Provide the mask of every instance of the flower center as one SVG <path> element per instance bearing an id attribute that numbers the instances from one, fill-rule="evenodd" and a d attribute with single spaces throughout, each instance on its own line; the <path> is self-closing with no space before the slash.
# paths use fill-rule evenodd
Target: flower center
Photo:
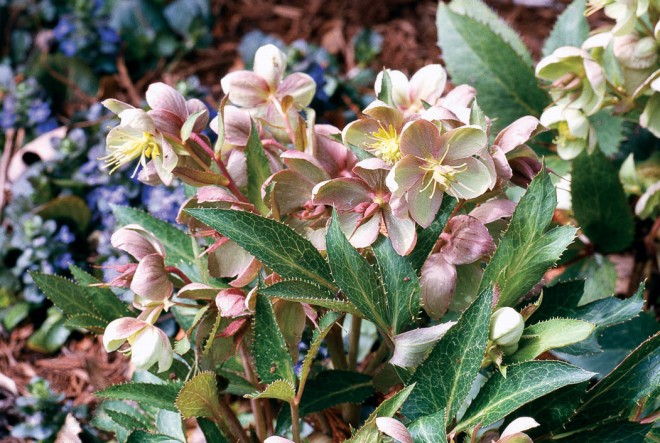
<path id="1" fill-rule="evenodd" d="M 428 176 L 428 182 L 420 192 L 426 191 L 431 185 L 433 188 L 430 198 L 432 198 L 437 190 L 444 193 L 456 180 L 456 176 L 467 170 L 467 164 L 464 163 L 460 165 L 456 166 L 445 165 L 441 164 L 441 160 L 431 160 L 427 159 L 427 164 L 421 168 L 426 173 L 422 182 L 426 182 Z"/>
<path id="2" fill-rule="evenodd" d="M 394 126 L 391 124 L 386 128 L 381 124 L 378 130 L 375 131 L 367 136 L 374 141 L 366 145 L 374 152 L 374 153 L 388 164 L 392 165 L 402 158 L 402 155 L 399 148 L 399 136 Z"/>
<path id="3" fill-rule="evenodd" d="M 134 160 L 140 158 L 140 163 L 144 166 L 147 158 L 154 158 L 161 155 L 161 148 L 153 134 L 147 132 L 143 132 L 141 137 L 130 136 L 125 134 L 126 141 L 118 147 L 114 148 L 107 156 L 100 158 L 106 161 L 107 166 L 111 168 L 110 173 L 112 173 L 125 164 Z M 133 174 L 137 173 L 137 167 Z"/>
<path id="4" fill-rule="evenodd" d="M 553 141 L 556 145 L 563 146 L 567 144 L 568 142 L 573 141 L 579 139 L 571 133 L 567 121 L 561 121 L 557 128 L 558 134 Z"/>

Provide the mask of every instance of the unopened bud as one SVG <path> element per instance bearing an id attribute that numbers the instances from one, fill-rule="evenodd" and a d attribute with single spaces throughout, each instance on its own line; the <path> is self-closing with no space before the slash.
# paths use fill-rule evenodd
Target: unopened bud
<path id="1" fill-rule="evenodd" d="M 525 325 L 523 317 L 516 311 L 512 308 L 508 307 L 504 307 L 496 311 L 491 318 L 489 339 L 501 347 L 510 347 L 516 345 L 520 339 Z"/>

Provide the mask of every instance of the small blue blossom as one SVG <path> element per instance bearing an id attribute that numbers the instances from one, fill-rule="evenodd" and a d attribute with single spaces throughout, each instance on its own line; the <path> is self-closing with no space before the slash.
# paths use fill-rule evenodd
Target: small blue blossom
<path id="1" fill-rule="evenodd" d="M 74 26 L 68 17 L 61 17 L 57 24 L 53 30 L 53 34 L 54 38 L 60 41 L 70 34 L 70 33 L 74 31 Z"/>
<path id="2" fill-rule="evenodd" d="M 43 123 L 49 118 L 51 114 L 51 110 L 49 104 L 39 99 L 32 102 L 29 107 L 28 114 L 29 122 L 33 124 L 38 124 Z"/>
<path id="3" fill-rule="evenodd" d="M 75 236 L 67 225 L 63 225 L 56 234 L 55 239 L 60 242 L 65 244 L 69 244 L 75 241 Z"/>
<path id="4" fill-rule="evenodd" d="M 186 199 L 185 193 L 182 186 L 174 188 L 168 188 L 164 186 L 159 186 L 155 187 L 145 187 L 143 191 L 142 198 L 143 203 L 146 207 L 149 213 L 166 221 L 171 222 L 175 222 L 178 213 L 181 206 Z"/>
<path id="5" fill-rule="evenodd" d="M 65 270 L 69 268 L 69 265 L 74 264 L 74 261 L 72 256 L 70 252 L 65 252 L 59 256 L 55 257 L 54 263 L 56 267 L 60 269 L 61 270 Z"/>

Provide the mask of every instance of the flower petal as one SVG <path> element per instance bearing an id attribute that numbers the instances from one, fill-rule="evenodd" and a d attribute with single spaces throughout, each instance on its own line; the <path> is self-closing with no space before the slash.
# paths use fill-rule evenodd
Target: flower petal
<path id="1" fill-rule="evenodd" d="M 526 143 L 527 141 L 540 132 L 546 130 L 537 118 L 532 116 L 525 116 L 515 121 L 500 132 L 495 139 L 494 144 L 500 147 L 504 153 L 507 153 L 516 147 Z"/>
<path id="2" fill-rule="evenodd" d="M 495 248 L 493 240 L 484 224 L 475 218 L 467 215 L 458 215 L 449 220 L 445 231 L 442 235 L 446 242 L 441 251 L 445 260 L 454 265 L 459 265 L 472 263 L 476 261 L 480 258 L 493 252 Z"/>
<path id="3" fill-rule="evenodd" d="M 407 194 L 410 215 L 421 227 L 426 228 L 432 223 L 440 207 L 443 197 L 443 193 L 436 189 L 437 184 L 434 182 L 429 185 L 429 180 L 434 180 L 429 175 L 428 180 L 419 180 L 414 186 L 410 188 Z"/>
<path id="4" fill-rule="evenodd" d="M 371 190 L 378 192 L 389 191 L 385 184 L 385 180 L 391 168 L 385 162 L 378 158 L 369 158 L 358 162 L 352 171 L 363 180 Z"/>
<path id="5" fill-rule="evenodd" d="M 383 210 L 383 217 L 387 230 L 388 236 L 394 249 L 399 255 L 404 256 L 410 253 L 413 249 L 417 240 L 415 223 L 410 218 L 399 218 L 394 215 L 389 207 L 385 207 Z"/>
<path id="6" fill-rule="evenodd" d="M 264 78 L 250 71 L 236 71 L 228 74 L 221 79 L 221 85 L 223 90 L 231 102 L 237 106 L 248 108 L 253 108 L 265 105 L 269 102 L 270 90 L 269 86 Z"/>
<path id="7" fill-rule="evenodd" d="M 432 64 L 423 67 L 414 74 L 411 78 L 408 92 L 410 101 L 414 103 L 422 100 L 432 105 L 436 103 L 441 96 L 445 88 L 447 79 L 447 74 L 444 68 L 439 64 Z"/>
<path id="8" fill-rule="evenodd" d="M 425 120 L 416 120 L 405 125 L 402 131 L 400 139 L 400 151 L 405 155 L 413 155 L 420 158 L 437 158 L 441 143 L 441 137 L 438 128 L 432 123 Z"/>
<path id="9" fill-rule="evenodd" d="M 172 113 L 184 121 L 188 116 L 188 110 L 183 95 L 170 86 L 160 82 L 150 84 L 146 92 L 146 101 L 151 108 L 157 110 L 164 110 Z"/>
<path id="10" fill-rule="evenodd" d="M 274 45 L 270 44 L 259 47 L 255 54 L 253 68 L 254 73 L 264 79 L 269 86 L 271 90 L 275 90 L 280 82 L 285 72 L 287 64 L 286 57 L 280 49 Z"/>
<path id="11" fill-rule="evenodd" d="M 144 257 L 139 263 L 130 286 L 131 290 L 137 294 L 152 301 L 160 302 L 166 300 L 172 295 L 174 287 L 168 276 L 165 266 L 163 255 L 158 254 L 152 254 Z"/>
<path id="12" fill-rule="evenodd" d="M 387 435 L 392 438 L 401 443 L 413 443 L 413 439 L 410 433 L 406 427 L 399 421 L 393 418 L 389 417 L 376 417 L 376 425 L 379 431 Z"/>
<path id="13" fill-rule="evenodd" d="M 294 73 L 287 76 L 277 88 L 276 96 L 281 100 L 286 96 L 291 96 L 293 99 L 293 103 L 296 109 L 300 110 L 306 107 L 311 103 L 316 91 L 316 84 L 310 75 L 303 73 Z"/>
<path id="14" fill-rule="evenodd" d="M 497 220 L 511 217 L 516 206 L 516 203 L 510 200 L 502 199 L 494 199 L 483 203 L 471 211 L 469 215 L 475 218 L 485 225 Z"/>
<path id="15" fill-rule="evenodd" d="M 424 162 L 415 156 L 409 155 L 403 157 L 400 161 L 396 163 L 389 173 L 386 179 L 386 184 L 392 193 L 394 193 L 398 196 L 402 195 L 417 183 L 423 179 L 424 175 L 424 171 L 420 169 L 424 164 Z"/>
<path id="16" fill-rule="evenodd" d="M 374 243 L 378 236 L 380 231 L 380 225 L 381 217 L 379 213 L 375 214 L 359 226 L 357 226 L 362 219 L 362 214 L 351 212 L 338 212 L 338 220 L 340 228 L 346 236 L 353 247 L 358 248 L 364 248 L 369 246 Z"/>
<path id="17" fill-rule="evenodd" d="M 338 178 L 320 183 L 315 186 L 312 192 L 314 203 L 332 206 L 341 211 L 348 211 L 352 210 L 361 203 L 372 203 L 371 191 L 362 180 L 355 178 Z"/>
<path id="18" fill-rule="evenodd" d="M 447 132 L 441 136 L 442 151 L 439 155 L 444 155 L 444 150 L 447 150 L 446 159 L 448 161 L 467 158 L 478 153 L 486 146 L 487 140 L 487 135 L 481 127 L 475 126 L 463 126 Z"/>
<path id="19" fill-rule="evenodd" d="M 103 335 L 103 343 L 106 351 L 110 352 L 117 349 L 130 337 L 149 324 L 145 322 L 131 317 L 126 317 L 114 320 L 107 325 Z"/>
<path id="20" fill-rule="evenodd" d="M 490 172 L 487 167 L 479 160 L 475 158 L 465 158 L 454 162 L 464 165 L 465 170 L 456 175 L 456 180 L 449 187 L 446 192 L 454 197 L 458 199 L 472 199 L 482 195 L 488 190 L 491 182 Z"/>
<path id="21" fill-rule="evenodd" d="M 145 230 L 142 226 L 135 224 L 129 224 L 118 230 L 111 236 L 111 243 L 114 247 L 122 250 L 130 254 L 139 261 L 146 256 L 152 254 L 157 253 L 164 256 L 165 252 L 163 245 L 160 242 L 153 234 Z"/>
<path id="22" fill-rule="evenodd" d="M 446 261 L 439 252 L 431 255 L 426 261 L 422 268 L 420 280 L 422 305 L 424 309 L 432 319 L 440 319 L 447 310 L 453 296 L 456 284 L 456 271 L 455 267 Z"/>

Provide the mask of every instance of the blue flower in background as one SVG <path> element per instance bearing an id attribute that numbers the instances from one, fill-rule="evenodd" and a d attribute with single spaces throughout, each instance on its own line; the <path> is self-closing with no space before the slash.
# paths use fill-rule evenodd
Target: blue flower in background
<path id="1" fill-rule="evenodd" d="M 43 123 L 50 117 L 51 113 L 51 109 L 48 103 L 47 103 L 39 99 L 32 102 L 29 107 L 28 114 L 29 122 L 33 124 L 38 124 Z"/>
<path id="2" fill-rule="evenodd" d="M 70 33 L 74 31 L 74 26 L 69 17 L 65 16 L 60 19 L 57 24 L 53 30 L 53 34 L 54 38 L 60 41 L 70 34 Z"/>
<path id="3" fill-rule="evenodd" d="M 67 225 L 63 225 L 56 234 L 55 239 L 60 242 L 65 244 L 69 244 L 75 241 L 75 236 Z"/>
<path id="4" fill-rule="evenodd" d="M 186 199 L 186 196 L 182 185 L 175 188 L 170 188 L 163 186 L 152 187 L 144 186 L 142 194 L 142 201 L 148 212 L 153 215 L 169 222 L 174 223 L 178 214 L 180 207 Z"/>

